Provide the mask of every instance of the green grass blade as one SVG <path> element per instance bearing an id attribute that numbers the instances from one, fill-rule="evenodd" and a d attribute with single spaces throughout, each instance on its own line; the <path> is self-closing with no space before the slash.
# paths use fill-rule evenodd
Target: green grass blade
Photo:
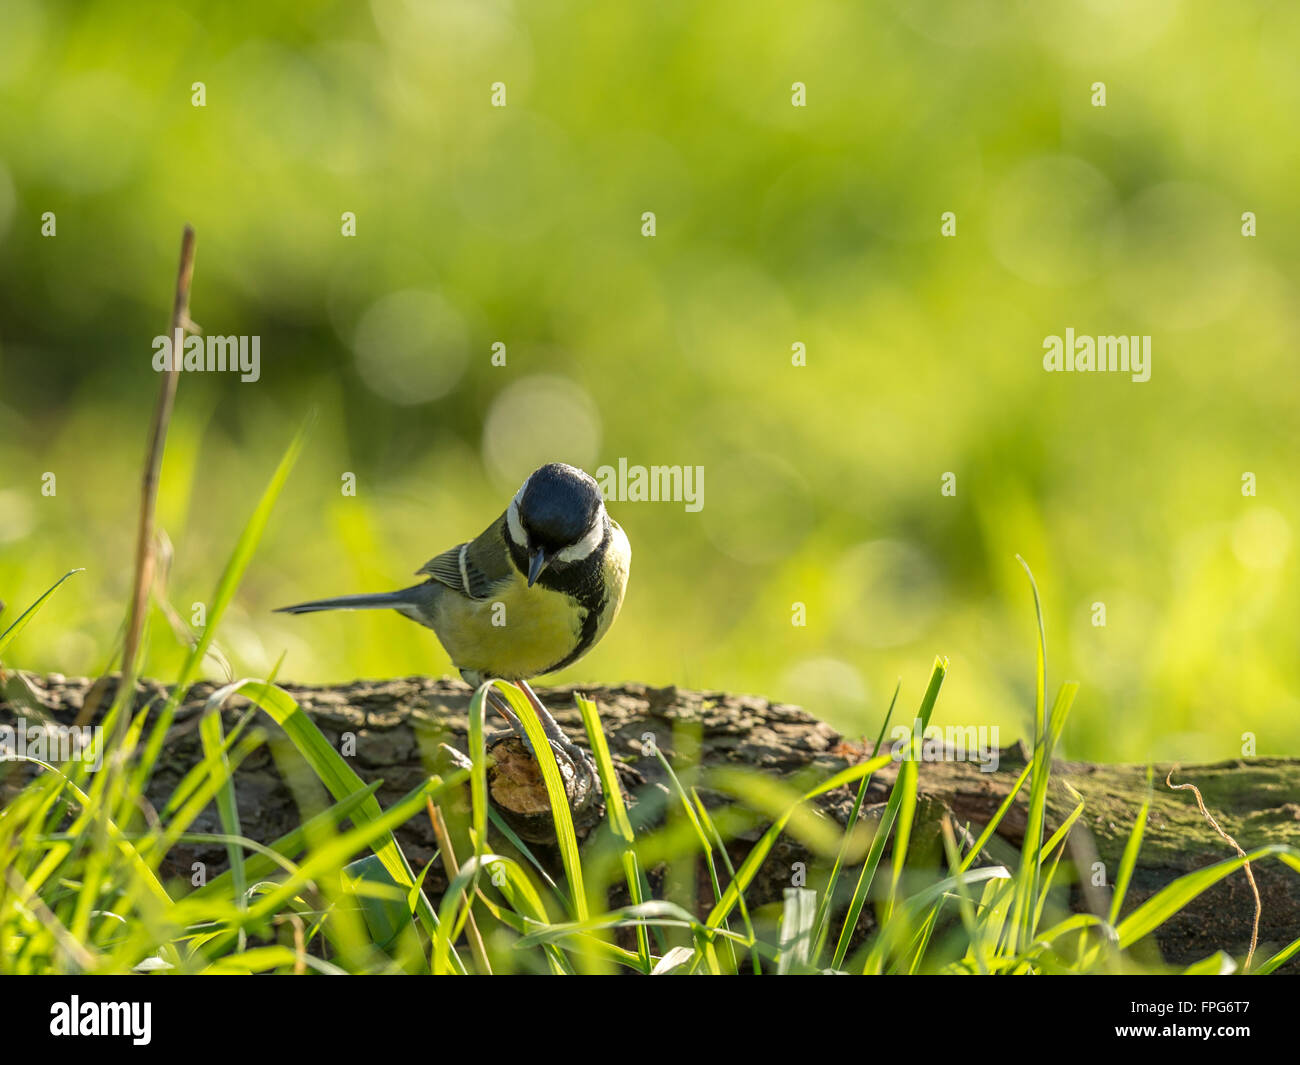
<path id="1" fill-rule="evenodd" d="M 949 666 L 948 659 L 936 657 L 932 670 L 917 716 L 920 720 L 922 733 L 928 728 L 940 689 L 945 679 Z"/>
<path id="2" fill-rule="evenodd" d="M 1036 936 L 1060 860 L 1065 850 L 1067 836 L 1073 825 L 1083 811 L 1085 803 L 1079 802 L 1063 824 L 1046 843 L 1042 851 L 1041 860 L 1046 863 L 1050 860 L 1041 881 L 1032 927 Z"/>
<path id="3" fill-rule="evenodd" d="M 713 936 L 729 936 L 739 940 L 744 938 L 718 929 L 708 929 L 686 909 L 665 900 L 653 900 L 637 906 L 622 907 L 581 921 L 559 923 L 537 930 L 522 938 L 517 945 L 521 949 L 544 943 L 557 943 L 583 933 L 613 928 L 633 926 L 639 923 L 688 928 Z M 630 960 L 635 961 L 635 955 L 630 955 Z"/>
<path id="4" fill-rule="evenodd" d="M 908 787 L 905 766 L 900 768 L 866 857 L 847 910 L 832 959 L 832 968 L 839 970 L 844 964 L 852 936 L 860 918 L 886 844 L 892 831 Z M 922 735 L 927 727 L 948 668 L 947 659 L 936 659 L 917 717 Z M 919 757 L 920 752 L 912 749 L 916 743 L 916 729 L 909 740 L 908 757 Z M 911 785 L 913 805 L 915 801 L 915 774 Z"/>
<path id="5" fill-rule="evenodd" d="M 917 801 L 918 765 L 919 751 L 911 751 L 900 766 L 897 788 L 902 792 L 896 816 L 893 847 L 891 857 L 891 875 L 888 893 L 882 908 L 881 919 L 882 925 L 892 917 L 898 898 Z"/>
<path id="6" fill-rule="evenodd" d="M 0 635 L 0 655 L 4 652 L 9 645 L 26 626 L 45 602 L 61 584 L 74 574 L 83 572 L 85 568 L 79 568 L 68 571 L 60 578 L 33 603 L 10 625 Z"/>
<path id="7" fill-rule="evenodd" d="M 960 886 L 970 885 L 990 880 L 1009 880 L 1013 874 L 1001 866 L 979 868 L 950 876 L 926 888 L 907 900 L 900 909 L 898 917 L 884 925 L 867 952 L 862 970 L 863 974 L 883 972 L 885 960 L 902 946 L 920 924 L 919 917 L 941 897 L 956 890 Z"/>
<path id="8" fill-rule="evenodd" d="M 1255 967 L 1251 971 L 1253 975 L 1265 975 L 1273 972 L 1295 956 L 1300 953 L 1300 938 L 1297 938 L 1277 952 L 1260 965 Z"/>
<path id="9" fill-rule="evenodd" d="M 812 952 L 817 906 L 817 892 L 802 888 L 787 888 L 784 892 L 784 903 L 780 931 L 779 953 L 777 971 L 781 975 L 810 972 L 812 968 Z"/>
<path id="10" fill-rule="evenodd" d="M 207 701 L 200 720 L 199 730 L 202 747 L 207 758 L 217 761 L 224 780 L 217 794 L 218 813 L 224 833 L 233 837 L 242 836 L 233 776 L 233 769 L 227 757 L 221 720 L 221 709 L 224 699 L 214 700 L 215 696 Z M 235 898 L 242 903 L 248 886 L 244 866 L 244 852 L 241 846 L 229 842 L 227 848 Z"/>
<path id="11" fill-rule="evenodd" d="M 575 698 L 596 764 L 605 799 L 606 815 L 611 831 L 622 844 L 621 859 L 631 902 L 637 906 L 645 901 L 635 850 L 635 836 L 623 797 L 621 785 L 600 720 L 596 703 L 579 693 Z M 638 956 L 647 968 L 652 966 L 648 931 L 643 925 L 636 928 Z"/>
<path id="12" fill-rule="evenodd" d="M 245 876 L 249 881 L 264 878 L 281 869 L 286 869 L 285 861 L 304 852 L 312 839 L 320 838 L 323 830 L 336 829 L 351 815 L 359 805 L 374 794 L 382 784 L 382 780 L 376 780 L 265 846 L 266 853 L 260 852 L 244 858 Z M 228 896 L 233 889 L 233 870 L 227 870 L 190 894 L 189 898 L 208 896 Z M 182 838 L 198 837 L 203 834 L 186 833 Z M 248 847 L 253 841 L 244 841 L 243 846 Z"/>
<path id="13" fill-rule="evenodd" d="M 1135 819 L 1134 826 L 1126 843 L 1116 877 L 1114 891 L 1108 913 L 1108 921 L 1112 926 L 1116 924 L 1136 863 L 1145 829 L 1150 807 L 1152 794 L 1152 769 L 1148 765 L 1145 798 Z"/>
<path id="14" fill-rule="evenodd" d="M 431 971 L 435 975 L 445 975 L 451 971 L 452 947 L 460 914 L 460 923 L 464 922 L 472 901 L 470 897 L 479 881 L 481 872 L 487 872 L 511 906 L 523 919 L 523 928 L 539 926 L 548 930 L 553 928 L 541 899 L 521 866 L 507 857 L 485 851 L 469 858 L 449 885 L 440 903 L 438 928 L 434 936 Z M 526 934 L 517 945 L 521 945 L 529 938 Z"/>
<path id="15" fill-rule="evenodd" d="M 855 801 L 845 825 L 842 845 L 834 863 L 823 894 L 817 921 L 817 943 L 814 957 L 819 962 L 824 952 L 829 935 L 831 910 L 840 875 L 847 859 L 849 847 L 865 800 L 871 777 L 866 775 L 860 782 Z M 897 681 L 873 748 L 871 757 L 877 756 L 890 722 L 901 688 L 901 678 Z"/>
<path id="16" fill-rule="evenodd" d="M 260 681 L 245 681 L 235 684 L 234 690 L 262 708 L 281 726 L 293 744 L 335 799 L 342 800 L 365 788 L 364 782 L 329 742 L 286 690 Z M 400 885 L 407 888 L 413 886 L 415 875 L 391 832 L 377 840 L 375 851 L 387 870 Z M 365 798 L 352 813 L 352 820 L 359 825 L 378 819 L 382 812 L 378 801 L 372 795 Z M 418 913 L 426 932 L 432 936 L 438 919 L 427 899 L 421 892 Z"/>
<path id="17" fill-rule="evenodd" d="M 1031 570 L 1023 558 L 1017 554 L 1017 559 L 1025 570 L 1032 591 L 1038 635 L 1035 689 L 1034 736 L 1029 805 L 1020 866 L 1012 914 L 1010 952 L 1015 954 L 1018 943 L 1028 940 L 1032 901 L 1037 898 L 1039 859 L 1043 838 L 1043 827 L 1050 759 L 1046 721 L 1046 641 L 1045 624 L 1039 591 Z"/>
<path id="18" fill-rule="evenodd" d="M 1025 767 L 991 819 L 961 861 L 958 871 L 963 872 L 977 859 L 1010 809 L 1019 793 L 1030 776 L 1033 766 L 1031 761 Z"/>
<path id="19" fill-rule="evenodd" d="M 562 776 L 544 729 L 531 705 L 518 688 L 503 681 L 487 681 L 503 694 L 522 723 L 542 772 L 556 830 L 556 836 L 570 891 L 570 900 L 575 918 L 580 921 L 586 920 L 589 914 L 576 835 L 568 799 Z"/>
<path id="20" fill-rule="evenodd" d="M 666 773 L 685 815 L 686 820 L 694 834 L 706 863 L 715 900 L 722 898 L 722 890 L 714 857 L 712 844 L 696 809 L 671 764 L 660 749 L 656 745 L 655 754 Z M 721 974 L 717 958 L 711 942 L 707 940 L 699 944 L 698 959 L 706 964 L 713 975 Z M 733 952 L 732 969 L 736 967 Z M 724 920 L 723 927 L 727 926 Z"/>
<path id="21" fill-rule="evenodd" d="M 735 880 L 736 871 L 727 850 L 724 838 L 706 808 L 696 789 L 692 788 L 691 794 L 697 817 L 716 848 L 727 870 L 729 880 Z M 737 897 L 737 905 L 751 945 L 756 941 L 755 931 L 743 893 Z M 727 945 L 732 964 L 732 973 L 738 970 L 734 944 L 728 939 Z M 756 976 L 761 972 L 761 967 L 756 953 L 751 949 L 750 953 L 751 963 Z"/>
<path id="22" fill-rule="evenodd" d="M 302 450 L 309 425 L 304 425 L 292 439 L 240 535 L 221 575 L 208 605 L 207 622 L 188 654 L 173 692 L 173 698 L 179 701 L 197 675 L 225 612 L 232 600 L 265 530 L 273 509 Z"/>
<path id="23" fill-rule="evenodd" d="M 1271 844 L 1260 847 L 1244 856 L 1236 856 L 1184 875 L 1164 887 L 1138 906 L 1116 926 L 1119 947 L 1124 950 L 1148 935 L 1210 887 L 1240 869 L 1249 861 L 1256 861 L 1264 857 L 1275 857 L 1294 870 L 1300 873 L 1300 849 L 1282 844 Z"/>
<path id="24" fill-rule="evenodd" d="M 868 761 L 841 771 L 802 795 L 800 799 L 779 816 L 750 851 L 734 878 L 724 891 L 722 899 L 714 906 L 705 923 L 709 929 L 717 929 L 735 906 L 741 893 L 747 890 L 762 863 L 798 807 L 816 797 L 834 789 L 856 781 L 888 764 L 891 760 L 889 755 L 881 755 Z M 723 784 L 726 779 L 716 772 L 710 778 L 717 784 Z"/>
<path id="25" fill-rule="evenodd" d="M 1219 951 L 1206 958 L 1191 964 L 1182 970 L 1182 975 L 1207 975 L 1222 976 L 1231 975 L 1237 971 L 1237 965 L 1234 959 L 1225 952 Z"/>

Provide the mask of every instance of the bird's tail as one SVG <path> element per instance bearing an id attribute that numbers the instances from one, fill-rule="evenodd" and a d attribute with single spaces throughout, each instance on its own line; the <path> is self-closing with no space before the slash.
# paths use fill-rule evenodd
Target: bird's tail
<path id="1" fill-rule="evenodd" d="M 296 614 L 340 609 L 344 610 L 390 608 L 401 610 L 422 605 L 427 599 L 427 588 L 422 584 L 393 592 L 350 595 L 311 601 L 279 608 L 275 611 Z"/>

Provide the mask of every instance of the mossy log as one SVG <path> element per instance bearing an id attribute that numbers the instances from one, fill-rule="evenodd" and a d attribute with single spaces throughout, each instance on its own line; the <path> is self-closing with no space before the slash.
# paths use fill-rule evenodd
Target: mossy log
<path id="1" fill-rule="evenodd" d="M 674 764 L 747 767 L 804 787 L 863 758 L 863 748 L 799 708 L 751 696 L 629 685 L 579 689 L 595 700 L 625 787 L 647 809 L 662 809 L 665 777 L 653 744 Z M 285 686 L 366 782 L 382 777 L 378 797 L 384 806 L 400 798 L 432 771 L 447 771 L 446 745 L 464 751 L 471 691 L 459 681 L 416 677 L 327 687 Z M 1088 874 L 1069 889 L 1074 909 L 1105 907 L 1113 878 L 1147 788 L 1147 766 L 1057 762 L 1048 804 L 1048 832 L 1074 809 L 1067 782 L 1086 802 L 1072 857 Z M 1300 759 L 1245 759 L 1178 769 L 1175 782 L 1195 783 L 1219 824 L 1247 850 L 1269 842 L 1300 846 Z M 1155 767 L 1149 819 L 1124 913 L 1184 873 L 1232 856 L 1234 852 L 1198 811 L 1193 794 L 1164 786 L 1169 766 Z M 1026 762 L 1020 745 L 1001 750 L 999 769 L 986 773 L 970 762 L 924 762 L 918 771 L 921 802 L 913 848 L 935 842 L 942 814 L 977 833 L 1001 804 Z M 1245 875 L 1239 871 L 1203 894 L 1153 936 L 1166 962 L 1190 962 L 1224 949 L 1240 958 L 1249 942 L 1255 902 Z M 289 761 L 274 756 L 279 729 L 267 716 L 258 715 L 273 740 L 240 764 L 235 778 L 243 834 L 261 842 L 272 841 L 299 824 L 303 783 L 281 776 Z M 98 721 L 117 682 L 10 673 L 0 703 L 0 726 L 41 710 L 60 723 Z M 1253 866 L 1261 896 L 1260 953 L 1300 937 L 1300 876 L 1267 859 Z M 189 693 L 170 732 L 148 794 L 159 805 L 199 757 L 198 718 L 214 686 L 200 683 Z M 806 848 L 789 834 L 772 850 L 747 897 L 754 907 L 779 900 L 797 865 L 819 868 Z M 1013 860 L 1025 829 L 1025 795 L 1021 794 L 987 849 L 990 860 Z M 587 745 L 571 687 L 538 691 L 572 739 Z M 436 848 L 430 821 L 417 816 L 397 833 L 412 863 L 426 863 Z M 204 862 L 214 875 L 227 861 L 223 847 L 177 847 L 165 872 L 188 877 L 192 861 Z M 493 796 L 506 812 L 529 815 L 528 781 L 514 777 Z M 867 816 L 878 815 L 897 770 L 891 765 L 874 776 L 867 796 Z M 843 824 L 855 797 L 843 787 L 818 800 L 824 815 Z M 146 680 L 137 685 L 137 708 L 166 695 L 164 684 Z M 759 824 L 729 845 L 737 863 L 763 828 Z M 193 827 L 196 832 L 220 832 L 216 809 L 208 808 Z M 249 704 L 235 697 L 222 708 L 228 728 Z M 23 776 L 9 771 L 0 783 L 0 791 L 11 790 Z M 515 752 L 503 748 L 498 763 L 518 765 Z M 427 889 L 435 896 L 444 886 L 431 871 Z M 856 873 L 841 878 L 851 888 Z"/>

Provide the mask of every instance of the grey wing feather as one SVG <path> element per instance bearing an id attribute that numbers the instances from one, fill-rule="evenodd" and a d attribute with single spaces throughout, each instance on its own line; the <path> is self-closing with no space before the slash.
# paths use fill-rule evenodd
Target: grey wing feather
<path id="1" fill-rule="evenodd" d="M 417 571 L 417 574 L 427 574 L 435 580 L 468 596 L 470 592 L 465 584 L 460 565 L 461 552 L 468 545 L 460 544 L 433 558 Z"/>
<path id="2" fill-rule="evenodd" d="M 434 557 L 417 572 L 421 574 L 428 574 L 431 578 L 469 598 L 479 600 L 490 598 L 499 584 L 512 577 L 512 566 L 505 545 L 499 523 L 495 523 L 474 540 L 460 544 Z"/>

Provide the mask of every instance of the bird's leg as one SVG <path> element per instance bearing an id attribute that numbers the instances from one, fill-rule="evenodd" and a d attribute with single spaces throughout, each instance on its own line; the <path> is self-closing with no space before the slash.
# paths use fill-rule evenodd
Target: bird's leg
<path id="1" fill-rule="evenodd" d="M 487 694 L 488 702 L 506 721 L 510 728 L 511 732 L 521 740 L 529 754 L 535 757 L 535 753 L 524 728 L 518 717 L 510 707 L 505 697 L 494 687 L 489 687 Z M 500 733 L 488 739 L 493 740 L 500 737 Z"/>
<path id="2" fill-rule="evenodd" d="M 526 682 L 521 681 L 517 683 L 537 715 L 553 751 L 570 762 L 576 772 L 585 778 L 589 793 L 596 790 L 598 780 L 593 760 L 588 754 L 569 740 L 554 718 Z M 488 702 L 506 721 L 512 733 L 519 738 L 530 755 L 536 758 L 536 753 L 518 716 L 514 713 L 505 697 L 496 688 L 489 688 L 487 694 Z M 499 739 L 500 733 L 489 740 Z"/>
<path id="3" fill-rule="evenodd" d="M 549 738 L 559 743 L 562 747 L 573 746 L 561 727 L 525 680 L 520 680 L 515 682 L 537 714 L 544 730 Z"/>
<path id="4" fill-rule="evenodd" d="M 591 755 L 570 741 L 567 736 L 526 680 L 521 679 L 515 683 L 524 694 L 537 715 L 553 746 L 557 746 L 567 755 L 574 766 L 588 778 L 588 783 L 594 785 L 597 779 L 594 761 Z"/>
<path id="5" fill-rule="evenodd" d="M 531 690 L 526 688 L 526 694 L 543 727 L 552 746 L 567 757 L 578 768 L 582 768 L 582 751 L 569 741 L 558 724 Z M 520 739 L 528 753 L 535 758 L 536 754 L 521 721 L 511 708 L 507 699 L 494 687 L 489 689 L 487 697 L 490 704 L 506 721 L 512 733 Z M 509 733 L 498 733 L 488 739 L 495 740 Z"/>

